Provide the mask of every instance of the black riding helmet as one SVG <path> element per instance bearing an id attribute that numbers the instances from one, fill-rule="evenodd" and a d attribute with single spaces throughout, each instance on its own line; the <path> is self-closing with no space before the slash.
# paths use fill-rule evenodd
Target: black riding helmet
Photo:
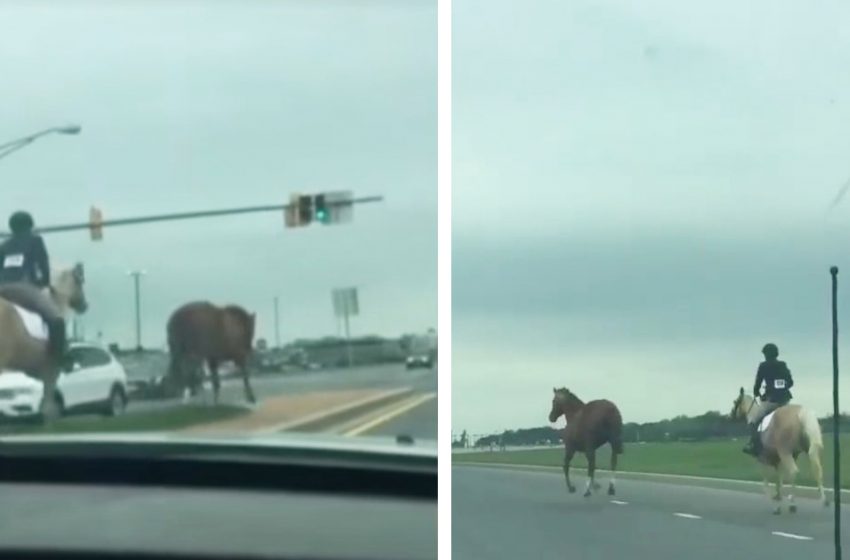
<path id="1" fill-rule="evenodd" d="M 22 211 L 17 211 L 11 215 L 8 222 L 10 231 L 14 234 L 29 233 L 34 227 L 34 221 L 32 217 L 28 212 Z"/>
<path id="2" fill-rule="evenodd" d="M 774 359 L 778 357 L 779 351 L 777 346 L 772 343 L 768 343 L 763 347 L 762 352 L 765 356 L 765 357 L 769 359 L 773 358 Z"/>

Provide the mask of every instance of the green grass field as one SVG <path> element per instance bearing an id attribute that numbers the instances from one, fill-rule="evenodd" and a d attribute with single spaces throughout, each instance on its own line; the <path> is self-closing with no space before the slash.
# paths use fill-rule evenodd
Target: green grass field
<path id="1" fill-rule="evenodd" d="M 717 440 L 705 442 L 626 444 L 625 453 L 620 457 L 618 470 L 625 471 L 700 476 L 744 480 L 761 480 L 761 468 L 752 458 L 741 451 L 745 441 Z M 520 451 L 460 453 L 453 454 L 453 463 L 474 462 L 552 466 L 560 467 L 563 463 L 563 447 L 548 449 L 537 449 Z M 841 483 L 843 488 L 850 488 L 850 457 L 849 453 L 850 435 L 841 436 L 842 462 Z M 833 459 L 831 434 L 824 434 L 826 447 L 823 455 L 825 486 L 832 487 Z M 799 456 L 798 461 L 800 472 L 797 483 L 803 485 L 814 485 L 806 456 Z M 597 453 L 597 468 L 609 469 L 610 464 L 610 450 L 607 446 Z M 571 465 L 575 467 L 586 468 L 586 461 L 583 455 L 577 454 Z"/>
<path id="2" fill-rule="evenodd" d="M 0 435 L 31 434 L 53 434 L 89 432 L 128 432 L 178 430 L 194 425 L 233 418 L 247 413 L 247 409 L 228 406 L 186 406 L 177 408 L 126 415 L 112 418 L 106 417 L 69 417 L 60 419 L 51 426 L 28 424 L 12 424 L 0 427 Z"/>

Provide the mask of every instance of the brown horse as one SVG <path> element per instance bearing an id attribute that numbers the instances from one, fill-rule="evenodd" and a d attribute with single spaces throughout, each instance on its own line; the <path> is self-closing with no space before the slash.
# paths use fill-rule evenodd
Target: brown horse
<path id="1" fill-rule="evenodd" d="M 218 368 L 221 363 L 231 361 L 239 368 L 243 378 L 246 399 L 252 403 L 257 402 L 250 383 L 247 363 L 252 351 L 255 323 L 255 314 L 250 314 L 242 308 L 234 305 L 219 307 L 207 302 L 194 302 L 182 306 L 173 313 L 168 321 L 167 334 L 171 360 L 168 375 L 183 387 L 190 386 L 194 391 L 200 384 L 198 373 L 205 361 L 210 370 L 214 391 L 214 402 L 218 403 L 220 384 Z"/>
<path id="2" fill-rule="evenodd" d="M 15 305 L 0 297 L 0 372 L 5 370 L 20 371 L 44 383 L 43 414 L 44 419 L 49 421 L 54 419 L 58 412 L 55 390 L 60 368 L 48 350 L 47 339 L 32 337 Z M 73 268 L 56 270 L 51 274 L 52 282 L 50 292 L 53 302 L 65 317 L 72 311 L 81 314 L 86 312 L 88 305 L 83 289 L 84 281 L 84 274 L 82 265 L 78 263 Z"/>
<path id="3" fill-rule="evenodd" d="M 819 492 L 820 500 L 826 506 L 830 505 L 823 486 L 823 472 L 821 458 L 823 451 L 823 439 L 819 423 L 815 414 L 797 404 L 787 404 L 776 409 L 767 427 L 760 436 L 763 444 L 761 453 L 757 459 L 762 465 L 765 490 L 771 498 L 778 502 L 773 514 L 781 514 L 783 497 L 782 492 L 783 482 L 789 482 L 792 490 L 788 495 L 789 513 L 795 513 L 797 509 L 794 499 L 798 469 L 796 460 L 800 453 L 807 454 L 812 472 Z M 752 420 L 756 409 L 755 401 L 741 387 L 730 416 L 734 420 Z M 775 495 L 770 496 L 768 482 L 770 468 L 775 471 L 776 479 Z"/>
<path id="4" fill-rule="evenodd" d="M 565 455 L 563 468 L 568 491 L 573 494 L 576 490 L 570 481 L 570 464 L 575 452 L 582 452 L 586 455 L 588 467 L 588 480 L 584 497 L 591 496 L 592 490 L 600 488 L 594 479 L 595 469 L 595 454 L 597 449 L 607 443 L 611 445 L 611 469 L 612 473 L 608 491 L 609 495 L 615 495 L 615 478 L 618 455 L 623 453 L 622 432 L 622 417 L 616 405 L 608 400 L 596 400 L 585 403 L 566 388 L 555 389 L 549 419 L 553 423 L 563 414 L 567 423 L 562 433 L 565 449 Z"/>

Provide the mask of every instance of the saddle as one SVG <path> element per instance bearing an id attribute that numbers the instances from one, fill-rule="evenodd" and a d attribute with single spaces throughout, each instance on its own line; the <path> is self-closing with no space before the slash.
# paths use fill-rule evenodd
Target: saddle
<path id="1" fill-rule="evenodd" d="M 758 426 L 758 431 L 761 433 L 766 432 L 777 410 L 783 407 L 779 406 L 776 410 L 772 411 L 763 418 L 760 422 Z"/>
<path id="2" fill-rule="evenodd" d="M 12 304 L 22 321 L 29 335 L 34 338 L 45 341 L 47 341 L 49 337 L 48 325 L 40 315 L 15 304 Z"/>

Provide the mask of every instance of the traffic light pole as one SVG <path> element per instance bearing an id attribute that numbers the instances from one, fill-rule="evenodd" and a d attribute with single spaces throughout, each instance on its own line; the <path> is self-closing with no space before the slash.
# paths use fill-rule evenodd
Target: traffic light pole
<path id="1" fill-rule="evenodd" d="M 832 350 L 833 372 L 833 433 L 834 463 L 833 467 L 834 513 L 834 551 L 836 560 L 841 560 L 842 556 L 841 537 L 841 494 L 840 431 L 839 383 L 838 338 L 837 285 L 838 267 L 834 266 L 830 270 L 832 281 Z"/>
<path id="2" fill-rule="evenodd" d="M 275 295 L 274 300 L 275 326 L 275 348 L 278 349 L 280 348 L 280 341 L 279 318 L 279 297 Z"/>
<path id="3" fill-rule="evenodd" d="M 252 213 L 289 211 L 291 204 L 283 205 L 270 205 L 214 210 L 165 214 L 110 220 L 104 220 L 97 226 L 104 227 L 134 225 L 157 222 L 213 217 Z M 41 234 L 91 229 L 93 225 L 89 222 L 85 222 L 35 228 L 35 232 Z M 373 203 L 383 201 L 383 196 L 367 196 L 339 202 L 329 202 L 328 206 L 338 206 L 342 207 L 357 204 Z M 7 238 L 9 233 L 0 233 L 0 238 Z"/>

